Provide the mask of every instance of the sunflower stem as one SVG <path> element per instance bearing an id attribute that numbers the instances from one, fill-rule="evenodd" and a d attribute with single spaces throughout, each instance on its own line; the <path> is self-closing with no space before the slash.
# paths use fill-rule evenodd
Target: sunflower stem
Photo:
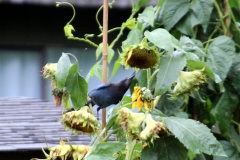
<path id="1" fill-rule="evenodd" d="M 108 140 L 112 134 L 115 134 L 118 130 L 122 129 L 120 128 L 121 127 L 117 128 L 112 131 L 104 138 L 103 142 L 109 141 Z"/>
<path id="2" fill-rule="evenodd" d="M 133 139 L 133 140 L 129 138 L 127 138 L 128 140 L 128 144 L 127 153 L 125 159 L 126 160 L 132 160 L 132 157 L 134 149 L 137 143 L 136 139 Z"/>
<path id="3" fill-rule="evenodd" d="M 149 81 L 148 82 L 150 87 L 152 86 L 152 82 L 157 73 L 158 73 L 159 69 L 156 69 L 150 77 Z M 149 88 L 149 89 L 150 89 L 151 88 Z"/>
<path id="4" fill-rule="evenodd" d="M 149 67 L 147 70 L 147 81 L 148 85 L 147 83 L 147 87 L 149 90 L 151 86 L 150 82 L 151 76 L 151 72 Z"/>

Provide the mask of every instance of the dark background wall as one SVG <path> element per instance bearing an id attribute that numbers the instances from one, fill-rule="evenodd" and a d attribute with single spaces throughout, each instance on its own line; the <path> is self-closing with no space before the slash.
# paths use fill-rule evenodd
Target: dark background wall
<path id="1" fill-rule="evenodd" d="M 78 41 L 68 40 L 64 35 L 63 27 L 71 18 L 73 14 L 72 7 L 61 5 L 60 7 L 56 7 L 53 5 L 33 5 L 21 3 L 22 4 L 1 3 L 0 6 L 0 84 L 0 96 L 24 96 L 51 100 L 51 90 L 49 85 L 49 81 L 42 79 L 39 72 L 45 64 L 49 62 L 56 63 L 63 52 L 68 52 L 76 55 L 79 60 L 83 76 L 86 76 L 90 68 L 96 61 L 94 48 L 88 44 Z M 101 43 L 102 37 L 97 37 L 100 32 L 95 19 L 95 15 L 98 9 L 99 8 L 80 7 L 76 7 L 76 16 L 72 24 L 75 29 L 74 36 L 83 38 L 85 34 L 95 34 L 95 37 L 91 39 L 97 44 Z M 122 22 L 126 21 L 131 12 L 130 8 L 114 8 L 109 10 L 109 29 L 121 26 Z M 122 68 L 121 68 L 120 72 L 122 76 L 117 76 L 111 81 L 118 81 L 128 75 L 130 74 Z M 102 82 L 95 78 L 94 78 L 90 80 L 90 86 L 89 90 Z M 122 38 L 117 44 L 115 48 L 120 50 L 121 41 L 125 39 L 128 31 L 125 31 Z M 113 40 L 118 32 L 109 33 L 109 43 Z M 100 22 L 102 22 L 102 11 L 99 15 Z M 109 68 L 111 69 L 113 64 L 109 64 Z"/>
<path id="2" fill-rule="evenodd" d="M 1 22 L 0 29 L 0 44 L 3 45 L 53 45 L 80 46 L 88 46 L 88 45 L 74 41 L 69 41 L 64 37 L 63 28 L 66 23 L 71 19 L 73 12 L 71 7 L 62 5 L 60 7 L 50 6 L 45 6 L 21 4 L 16 5 L 6 4 L 0 4 L 0 18 Z M 95 14 L 99 8 L 85 8 L 76 7 L 76 16 L 72 24 L 75 28 L 76 31 L 74 35 L 79 37 L 83 37 L 85 33 L 95 33 L 96 35 L 100 33 L 97 24 L 95 20 Z M 120 26 L 122 22 L 126 20 L 130 14 L 130 9 L 114 9 L 109 9 L 109 28 Z M 111 33 L 109 36 L 109 42 L 115 37 L 116 33 Z M 100 38 L 94 38 L 96 43 L 100 43 L 102 39 Z M 102 13 L 100 13 L 99 20 L 102 21 Z"/>

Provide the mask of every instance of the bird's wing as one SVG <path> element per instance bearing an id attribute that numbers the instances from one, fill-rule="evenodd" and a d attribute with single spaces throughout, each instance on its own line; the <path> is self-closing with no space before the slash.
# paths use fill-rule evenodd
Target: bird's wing
<path id="1" fill-rule="evenodd" d="M 107 84 L 102 84 L 95 89 L 98 90 L 111 86 L 110 85 L 112 84 L 110 83 L 105 83 Z"/>
<path id="2" fill-rule="evenodd" d="M 107 87 L 111 85 L 111 83 L 106 83 L 108 84 L 102 84 L 100 85 L 96 88 L 90 91 L 88 94 L 89 95 L 93 92 L 97 90 L 99 90 Z"/>

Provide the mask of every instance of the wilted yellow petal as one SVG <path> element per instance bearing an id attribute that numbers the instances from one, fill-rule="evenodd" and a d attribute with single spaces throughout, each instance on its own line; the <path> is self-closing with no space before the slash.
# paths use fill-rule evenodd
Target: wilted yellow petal
<path id="1" fill-rule="evenodd" d="M 142 109 L 143 101 L 142 102 L 141 97 L 138 97 L 138 99 L 136 103 L 137 107 L 138 107 L 138 111 L 140 111 Z"/>
<path id="2" fill-rule="evenodd" d="M 136 86 L 134 88 L 134 92 L 132 96 L 132 102 L 135 102 L 140 96 L 140 87 Z"/>
<path id="3" fill-rule="evenodd" d="M 132 108 L 136 108 L 137 107 L 136 102 L 133 102 L 132 104 Z"/>
<path id="4" fill-rule="evenodd" d="M 129 60 L 130 59 L 132 54 L 132 50 L 128 52 L 127 58 L 125 62 L 125 65 L 127 65 Z"/>
<path id="5" fill-rule="evenodd" d="M 146 111 L 149 111 L 148 102 L 146 101 L 144 101 L 144 107 Z"/>
<path id="6" fill-rule="evenodd" d="M 151 106 L 154 107 L 154 100 L 151 101 Z"/>

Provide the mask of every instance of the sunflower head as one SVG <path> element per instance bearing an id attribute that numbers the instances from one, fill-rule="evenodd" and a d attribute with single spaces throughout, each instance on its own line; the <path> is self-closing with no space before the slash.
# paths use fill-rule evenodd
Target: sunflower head
<path id="1" fill-rule="evenodd" d="M 41 70 L 43 78 L 50 78 L 48 79 L 52 80 L 52 85 L 55 85 L 56 83 L 56 77 L 57 63 L 47 63 L 43 68 L 42 72 Z"/>
<path id="2" fill-rule="evenodd" d="M 158 138 L 167 134 L 168 132 L 166 127 L 164 123 L 156 121 L 152 118 L 151 114 L 147 114 L 146 117 L 145 121 L 144 124 L 145 122 L 145 127 L 140 134 L 140 140 L 141 140 L 145 143 L 152 142 L 153 144 L 154 139 Z"/>
<path id="3" fill-rule="evenodd" d="M 149 45 L 146 39 L 142 39 L 144 40 L 139 44 L 138 44 L 131 46 L 127 47 L 129 48 L 124 49 L 123 53 L 121 54 L 122 58 L 122 64 L 126 66 L 127 67 L 133 67 L 141 69 L 156 67 L 158 64 L 160 60 L 160 54 L 158 51 L 156 46 L 149 46 Z"/>
<path id="4" fill-rule="evenodd" d="M 56 107 L 60 106 L 62 102 L 63 92 L 63 90 L 56 87 L 56 89 L 55 87 L 52 91 L 52 94 L 54 98 L 54 103 Z"/>
<path id="5" fill-rule="evenodd" d="M 63 125 L 64 123 L 65 129 L 70 129 L 77 134 L 80 130 L 82 133 L 86 133 L 91 136 L 93 134 L 98 132 L 99 130 L 98 122 L 95 116 L 88 112 L 88 108 L 89 107 L 85 106 L 80 109 L 81 110 L 68 112 L 64 114 L 63 113 L 62 120 Z"/>
<path id="6" fill-rule="evenodd" d="M 87 153 L 91 147 L 83 145 L 68 145 L 62 140 L 60 140 L 60 145 L 54 146 L 56 147 L 49 148 L 49 154 L 47 154 L 43 149 L 43 152 L 47 159 L 55 160 L 56 159 L 64 160 L 69 159 L 79 160 L 84 158 L 84 157 Z"/>
<path id="7" fill-rule="evenodd" d="M 143 105 L 144 105 L 144 107 L 147 112 L 151 110 L 150 109 L 154 107 L 154 99 L 155 99 L 150 90 L 145 87 L 141 88 L 137 86 L 134 87 L 134 92 L 132 96 L 132 108 L 138 107 L 138 111 L 140 111 L 141 110 Z"/>
<path id="8" fill-rule="evenodd" d="M 120 109 L 118 113 L 118 119 L 117 117 L 118 122 L 125 131 L 130 135 L 134 136 L 138 136 L 140 132 L 141 123 L 142 123 L 145 118 L 145 114 L 143 113 L 135 113 L 133 112 L 129 109 L 125 107 L 124 107 Z"/>
<path id="9" fill-rule="evenodd" d="M 180 98 L 191 93 L 194 90 L 198 90 L 200 85 L 206 82 L 206 74 L 204 72 L 205 68 L 204 68 L 200 70 L 196 70 L 189 72 L 187 72 L 181 71 L 177 81 L 177 83 L 173 90 L 173 94 L 172 98 L 175 99 L 180 97 Z"/>

